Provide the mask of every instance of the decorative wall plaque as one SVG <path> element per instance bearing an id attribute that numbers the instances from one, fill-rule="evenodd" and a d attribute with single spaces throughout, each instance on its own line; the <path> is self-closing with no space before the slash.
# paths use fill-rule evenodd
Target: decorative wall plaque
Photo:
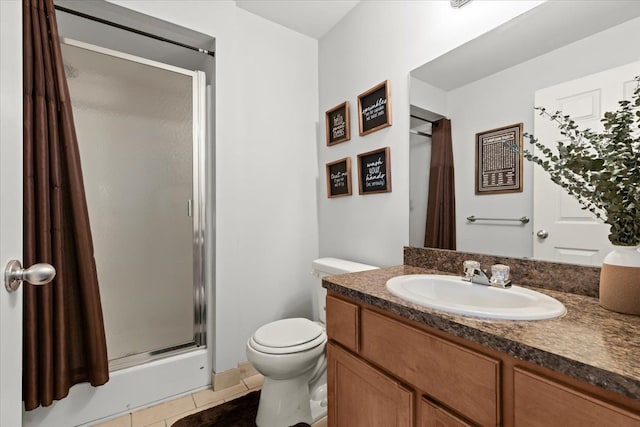
<path id="1" fill-rule="evenodd" d="M 331 198 L 345 196 L 350 196 L 352 193 L 351 178 L 351 159 L 347 157 L 327 164 L 326 165 L 327 197 Z"/>
<path id="2" fill-rule="evenodd" d="M 390 148 L 387 147 L 375 150 L 358 155 L 359 194 L 369 194 L 391 192 L 391 181 Z"/>
<path id="3" fill-rule="evenodd" d="M 392 122 L 391 109 L 391 102 L 390 83 L 388 79 L 358 96 L 359 126 L 359 135 L 363 136 L 386 127 L 391 126 Z"/>
<path id="4" fill-rule="evenodd" d="M 345 100 L 345 102 L 331 109 L 326 112 L 326 144 L 329 146 L 350 140 L 350 123 L 349 102 Z"/>
<path id="5" fill-rule="evenodd" d="M 518 192 L 522 192 L 522 131 L 523 123 L 494 129 L 476 134 L 476 156 L 475 191 L 476 195 Z"/>

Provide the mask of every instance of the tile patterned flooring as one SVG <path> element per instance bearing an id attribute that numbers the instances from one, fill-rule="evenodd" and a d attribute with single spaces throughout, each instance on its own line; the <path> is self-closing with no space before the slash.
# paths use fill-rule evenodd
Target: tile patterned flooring
<path id="1" fill-rule="evenodd" d="M 92 427 L 170 427 L 178 420 L 186 416 L 221 404 L 245 395 L 252 391 L 261 389 L 263 382 L 263 376 L 259 374 L 243 379 L 241 384 L 217 391 L 207 389 L 136 411 L 103 423 L 97 424 Z M 312 427 L 327 427 L 326 417 L 315 423 Z"/>

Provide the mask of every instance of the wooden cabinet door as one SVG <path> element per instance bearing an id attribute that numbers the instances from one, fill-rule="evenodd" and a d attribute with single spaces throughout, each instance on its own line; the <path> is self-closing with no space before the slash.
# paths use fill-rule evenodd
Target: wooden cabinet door
<path id="1" fill-rule="evenodd" d="M 640 414 L 631 412 L 595 398 L 587 394 L 558 383 L 552 380 L 516 367 L 514 371 L 514 398 L 515 426 L 520 427 L 640 427 Z"/>
<path id="2" fill-rule="evenodd" d="M 329 338 L 341 344 L 354 352 L 358 352 L 359 348 L 359 309 L 358 305 L 328 295 L 326 299 L 326 328 Z"/>
<path id="3" fill-rule="evenodd" d="M 335 344 L 330 342 L 327 347 L 328 375 L 328 427 L 413 427 L 413 394 L 399 383 Z"/>
<path id="4" fill-rule="evenodd" d="M 472 427 L 472 425 L 425 398 L 422 398 L 420 402 L 420 409 L 418 427 Z"/>
<path id="5" fill-rule="evenodd" d="M 430 334 L 365 308 L 361 313 L 361 346 L 359 352 L 362 356 L 401 380 L 421 391 L 477 424 L 485 426 L 501 425 L 500 394 L 500 360 L 489 357 Z"/>

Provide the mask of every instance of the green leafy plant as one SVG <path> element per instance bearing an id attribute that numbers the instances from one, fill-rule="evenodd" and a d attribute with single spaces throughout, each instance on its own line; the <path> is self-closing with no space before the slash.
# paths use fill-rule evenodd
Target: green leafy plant
<path id="1" fill-rule="evenodd" d="M 552 181 L 562 187 L 582 205 L 583 209 L 587 209 L 610 226 L 609 240 L 615 245 L 630 246 L 640 245 L 640 75 L 634 79 L 637 84 L 631 99 L 619 101 L 619 108 L 615 111 L 605 113 L 602 121 L 605 130 L 598 132 L 588 129 L 580 130 L 571 118 L 559 111 L 552 113 L 541 107 L 536 107 L 540 115 L 556 122 L 561 134 L 568 142 L 557 141 L 557 152 L 539 142 L 535 136 L 525 132 L 524 137 L 539 150 L 540 154 L 536 155 L 526 149 L 523 154 L 526 159 L 536 163 L 549 173 Z"/>

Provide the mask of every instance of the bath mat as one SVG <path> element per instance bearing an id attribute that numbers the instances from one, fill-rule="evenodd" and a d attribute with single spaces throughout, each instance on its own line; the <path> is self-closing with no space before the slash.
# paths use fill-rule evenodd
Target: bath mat
<path id="1" fill-rule="evenodd" d="M 257 413 L 260 395 L 260 391 L 254 391 L 244 396 L 225 403 L 182 418 L 172 425 L 174 427 L 256 427 L 255 418 Z M 311 427 L 307 423 L 299 423 L 292 427 Z"/>

